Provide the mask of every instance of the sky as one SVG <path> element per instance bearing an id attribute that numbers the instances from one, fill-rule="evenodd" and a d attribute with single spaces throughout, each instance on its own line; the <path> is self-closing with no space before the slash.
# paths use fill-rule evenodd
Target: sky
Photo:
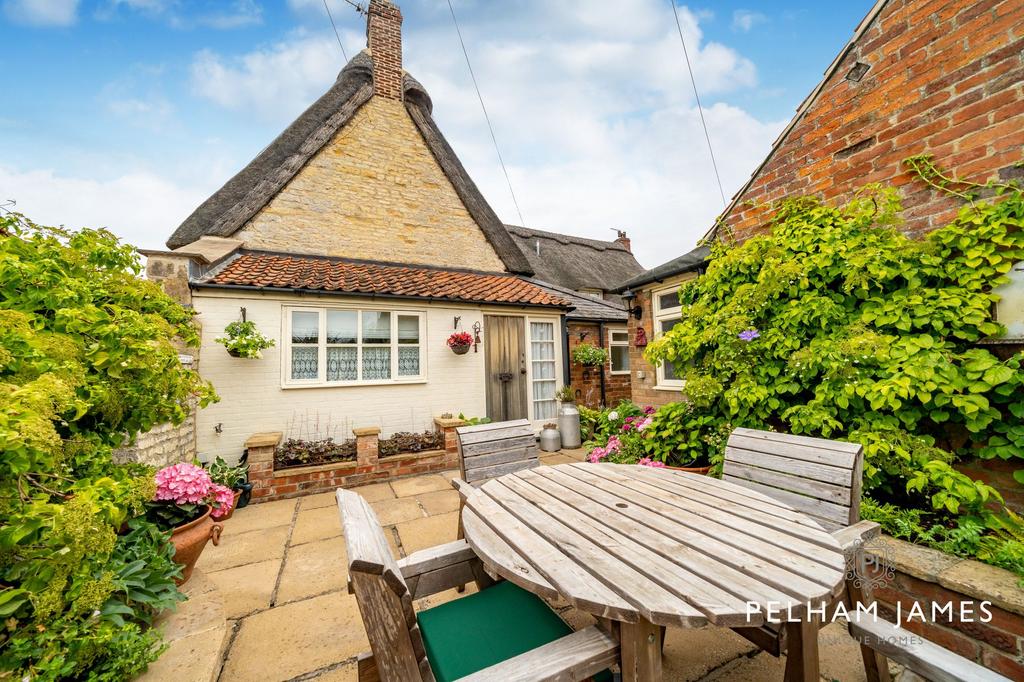
<path id="1" fill-rule="evenodd" d="M 0 68 L 6 89 L 0 112 L 0 196 L 36 222 L 71 227 L 106 227 L 135 246 L 160 249 L 176 226 L 330 87 L 345 61 L 321 0 L 0 0 Z M 640 263 L 649 268 L 691 250 L 723 207 L 669 0 L 452 0 L 466 45 L 519 206 L 514 205 L 461 51 L 447 0 L 403 0 L 404 65 L 431 93 L 436 121 L 491 205 L 505 222 L 600 239 L 613 239 L 615 228 L 627 230 Z M 726 198 L 741 187 L 872 5 L 873 1 L 709 1 L 676 4 Z M 344 0 L 327 0 L 349 58 L 365 46 L 365 20 Z"/>

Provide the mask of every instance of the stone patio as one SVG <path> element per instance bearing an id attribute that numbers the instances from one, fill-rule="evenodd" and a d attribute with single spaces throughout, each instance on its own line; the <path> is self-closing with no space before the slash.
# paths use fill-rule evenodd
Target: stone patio
<path id="1" fill-rule="evenodd" d="M 238 511 L 225 525 L 220 547 L 207 546 L 197 567 L 203 580 L 215 585 L 228 623 L 222 666 L 210 677 L 221 682 L 297 680 L 356 681 L 355 656 L 369 648 L 355 600 L 346 590 L 346 552 L 333 492 L 259 504 Z M 458 496 L 448 481 L 458 474 L 455 470 L 355 488 L 371 503 L 383 525 L 396 556 L 456 539 Z M 782 680 L 784 661 L 763 653 L 728 629 L 708 628 L 696 630 L 668 630 L 664 661 L 665 681 L 715 680 L 734 681 Z M 856 682 L 864 679 L 858 648 L 842 626 L 832 625 L 821 631 L 823 681 Z M 190 655 L 188 640 L 176 640 L 145 680 L 181 680 Z M 565 605 L 556 606 L 564 618 L 577 628 L 594 622 L 590 616 Z M 544 454 L 542 462 L 549 465 L 582 460 L 583 450 Z M 419 601 L 417 611 L 457 596 L 454 590 Z M 195 598 L 207 600 L 208 591 L 199 591 Z"/>

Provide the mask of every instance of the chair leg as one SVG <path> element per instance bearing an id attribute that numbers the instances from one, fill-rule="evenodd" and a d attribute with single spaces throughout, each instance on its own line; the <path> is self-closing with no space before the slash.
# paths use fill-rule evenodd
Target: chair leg
<path id="1" fill-rule="evenodd" d="M 665 641 L 666 640 L 667 628 L 666 626 L 660 626 L 660 648 L 662 653 L 664 653 Z"/>
<path id="2" fill-rule="evenodd" d="M 884 655 L 868 646 L 861 644 L 860 649 L 861 655 L 864 665 L 867 682 L 889 682 L 891 678 L 889 673 L 888 662 Z M 856 585 L 852 579 L 846 578 L 846 595 L 848 603 L 848 607 L 851 611 L 857 608 L 858 604 L 862 604 L 867 608 L 869 600 L 863 586 Z"/>
<path id="3" fill-rule="evenodd" d="M 465 538 L 462 520 L 463 501 L 460 498 L 458 527 L 457 532 L 457 541 Z M 464 593 L 466 588 L 465 583 L 456 587 L 457 593 Z"/>

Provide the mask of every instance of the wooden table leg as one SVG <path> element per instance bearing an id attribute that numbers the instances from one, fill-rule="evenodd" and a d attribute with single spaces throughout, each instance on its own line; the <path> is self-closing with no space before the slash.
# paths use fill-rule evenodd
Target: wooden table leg
<path id="1" fill-rule="evenodd" d="M 864 664 L 867 682 L 887 682 L 890 678 L 887 659 L 879 652 L 862 644 L 860 647 L 862 659 Z M 848 612 L 852 613 L 859 605 L 867 609 L 871 601 L 864 588 L 848 577 L 846 583 L 846 596 L 848 600 Z"/>
<path id="2" fill-rule="evenodd" d="M 637 623 L 620 623 L 621 665 L 623 682 L 660 682 L 662 678 L 660 627 L 642 619 Z"/>
<path id="3" fill-rule="evenodd" d="M 785 623 L 787 643 L 785 677 L 785 682 L 819 682 L 820 675 L 819 668 L 818 630 L 819 625 L 816 619 L 812 618 L 804 621 Z"/>

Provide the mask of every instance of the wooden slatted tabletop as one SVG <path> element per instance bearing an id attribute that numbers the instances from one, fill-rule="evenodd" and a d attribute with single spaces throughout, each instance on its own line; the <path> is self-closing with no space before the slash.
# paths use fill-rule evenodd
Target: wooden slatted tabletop
<path id="1" fill-rule="evenodd" d="M 638 466 L 580 463 L 523 470 L 491 481 L 469 492 L 462 515 L 466 539 L 489 569 L 523 588 L 548 598 L 560 596 L 582 610 L 623 624 L 623 658 L 648 655 L 634 648 L 627 654 L 627 641 L 634 636 L 646 642 L 657 626 L 698 627 L 709 624 L 728 628 L 763 625 L 767 608 L 791 612 L 795 620 L 806 618 L 807 604 L 817 609 L 832 602 L 842 591 L 845 563 L 839 544 L 813 520 L 770 497 L 729 482 L 682 472 Z M 660 659 L 635 662 L 648 680 L 660 676 Z"/>

